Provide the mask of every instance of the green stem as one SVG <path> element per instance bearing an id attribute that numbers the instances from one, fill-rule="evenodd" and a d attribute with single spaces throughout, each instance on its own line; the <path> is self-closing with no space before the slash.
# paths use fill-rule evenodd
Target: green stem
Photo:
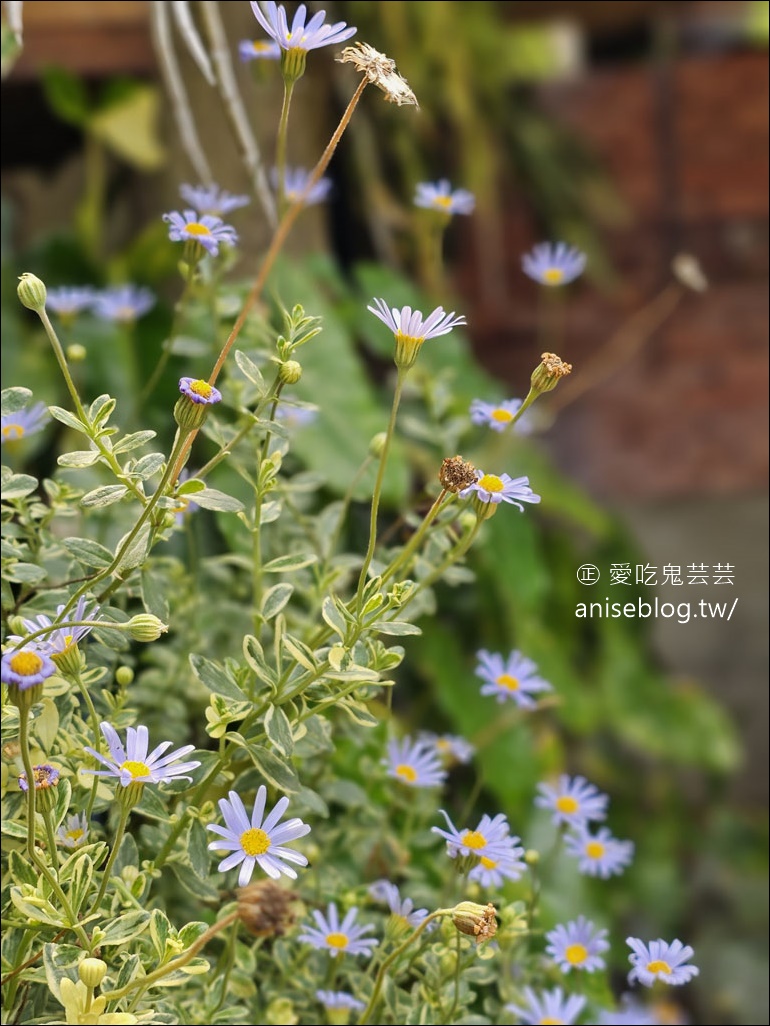
<path id="1" fill-rule="evenodd" d="M 30 860 L 47 882 L 58 899 L 69 921 L 70 928 L 75 932 L 84 948 L 90 949 L 88 936 L 78 922 L 67 897 L 56 878 L 38 855 L 35 844 L 36 789 L 29 747 L 29 733 L 28 710 L 20 710 L 19 746 L 28 786 L 26 794 L 27 798 L 27 849 Z"/>
<path id="2" fill-rule="evenodd" d="M 124 475 L 119 463 L 113 452 L 107 447 L 97 435 L 84 408 L 69 369 L 63 349 L 45 308 L 37 311 L 51 345 L 79 420 L 87 429 L 89 438 L 96 447 L 118 480 L 129 488 L 133 493 L 143 504 L 147 502 L 146 496 L 136 484 Z"/>
<path id="3" fill-rule="evenodd" d="M 88 710 L 94 735 L 94 747 L 97 751 L 100 746 L 101 735 L 99 718 L 87 687 L 82 680 L 80 673 L 73 676 L 80 690 Z M 90 822 L 91 817 L 97 794 L 100 777 L 94 776 L 90 794 L 86 810 L 86 822 Z"/>
<path id="4" fill-rule="evenodd" d="M 358 1021 L 357 1026 L 366 1026 L 377 1005 L 385 977 L 389 968 L 401 955 L 420 935 L 431 921 L 441 917 L 452 914 L 453 908 L 446 908 L 437 910 L 427 916 L 406 939 L 403 943 L 396 948 L 380 965 L 369 1002 Z"/>
<path id="5" fill-rule="evenodd" d="M 399 405 L 407 372 L 399 367 L 394 393 L 390 416 L 385 440 L 381 454 L 371 502 L 369 542 L 361 569 L 357 591 L 356 601 L 357 611 L 361 610 L 363 594 L 366 583 L 368 572 L 376 548 L 378 513 L 379 505 L 389 451 L 394 432 Z"/>
<path id="6" fill-rule="evenodd" d="M 261 605 L 263 576 L 262 571 L 262 550 L 261 513 L 265 490 L 265 484 L 260 480 L 262 467 L 268 455 L 272 431 L 268 426 L 260 449 L 256 477 L 255 511 L 252 552 L 252 603 L 255 634 L 258 634 L 257 625 L 257 615 Z M 270 391 L 275 393 L 268 421 L 273 423 L 284 383 L 277 377 Z"/>
<path id="7" fill-rule="evenodd" d="M 163 494 L 175 468 L 176 462 L 184 450 L 189 433 L 183 434 L 178 428 L 166 469 L 156 490 L 149 500 L 134 526 L 125 538 L 110 565 L 90 578 L 72 595 L 55 621 L 55 625 L 60 625 L 71 608 L 76 604 L 78 599 L 114 573 L 119 567 L 126 554 Z M 109 589 L 99 598 L 102 599 L 110 593 Z"/>
<path id="8" fill-rule="evenodd" d="M 276 164 L 278 205 L 279 211 L 283 212 L 286 204 L 286 192 L 285 187 L 286 163 L 289 113 L 295 82 L 290 80 L 284 80 L 284 90 L 276 147 Z"/>
<path id="9" fill-rule="evenodd" d="M 148 989 L 152 984 L 188 964 L 211 939 L 238 919 L 238 912 L 234 911 L 207 929 L 182 955 L 148 975 L 135 978 L 122 987 L 110 992 L 101 992 L 108 1002 L 116 1001 L 124 997 L 137 987 Z"/>
<path id="10" fill-rule="evenodd" d="M 175 843 L 185 826 L 191 808 L 196 807 L 201 800 L 210 784 L 216 777 L 224 765 L 224 760 L 221 755 L 198 785 L 190 799 L 184 813 L 178 819 L 152 863 L 154 869 L 162 868 Z"/>
<path id="11" fill-rule="evenodd" d="M 449 1023 L 453 1022 L 459 1004 L 461 969 L 461 955 L 462 951 L 461 942 L 461 934 L 458 930 L 456 936 L 456 959 L 454 975 L 454 1000 L 447 1021 Z"/>
<path id="12" fill-rule="evenodd" d="M 41 815 L 44 822 L 50 858 L 54 871 L 58 878 L 59 855 L 52 821 L 50 811 L 41 809 Z"/>
<path id="13" fill-rule="evenodd" d="M 116 860 L 131 810 L 121 806 L 121 816 L 113 843 L 109 858 L 104 870 L 102 882 L 97 896 L 91 908 L 90 914 L 98 910 L 106 893 L 112 869 Z"/>
<path id="14" fill-rule="evenodd" d="M 454 499 L 455 495 L 444 489 L 436 499 L 419 527 L 412 536 L 407 544 L 389 567 L 383 572 L 382 579 L 383 584 L 401 568 L 407 569 L 412 556 L 420 544 L 428 530 L 442 508 Z"/>
<path id="15" fill-rule="evenodd" d="M 155 367 L 137 401 L 137 406 L 141 409 L 152 394 L 161 379 L 172 354 L 172 346 L 181 325 L 184 308 L 192 288 L 195 277 L 195 268 L 193 264 L 189 266 L 184 288 L 182 294 L 175 307 L 174 316 L 169 335 L 163 345 L 163 350 Z"/>

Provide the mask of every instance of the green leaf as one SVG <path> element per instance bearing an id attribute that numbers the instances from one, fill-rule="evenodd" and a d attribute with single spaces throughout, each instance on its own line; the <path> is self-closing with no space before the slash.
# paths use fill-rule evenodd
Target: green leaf
<path id="1" fill-rule="evenodd" d="M 112 485 L 102 486 L 93 490 L 82 497 L 80 501 L 80 506 L 88 508 L 97 508 L 109 506 L 119 501 L 127 494 L 128 490 L 127 486 L 122 485 Z"/>
<path id="2" fill-rule="evenodd" d="M 55 419 L 69 427 L 81 433 L 87 434 L 89 429 L 74 415 L 68 411 L 57 406 L 49 406 L 48 408 L 50 413 Z"/>
<path id="3" fill-rule="evenodd" d="M 286 715 L 279 706 L 271 705 L 265 714 L 263 725 L 268 739 L 276 750 L 287 759 L 291 757 L 293 750 L 293 739 L 291 725 Z"/>
<path id="4" fill-rule="evenodd" d="M 158 909 L 153 909 L 150 915 L 149 931 L 158 961 L 161 961 L 166 951 L 166 943 L 172 929 L 171 925 L 165 913 Z"/>
<path id="5" fill-rule="evenodd" d="M 272 573 L 287 572 L 303 568 L 318 562 L 318 556 L 314 553 L 305 553 L 303 554 L 291 554 L 275 558 L 263 566 L 263 572 Z"/>
<path id="6" fill-rule="evenodd" d="M 83 854 L 75 861 L 70 878 L 69 897 L 73 910 L 76 914 L 81 910 L 88 897 L 93 877 L 94 868 L 91 859 L 87 854 Z"/>
<path id="7" fill-rule="evenodd" d="M 205 829 L 198 819 L 191 819 L 187 840 L 187 853 L 193 870 L 199 878 L 206 880 L 210 875 L 210 857 L 207 845 L 210 838 L 207 834 Z"/>
<path id="8" fill-rule="evenodd" d="M 218 490 L 205 487 L 207 488 L 195 492 L 195 502 L 200 506 L 207 509 L 225 512 L 241 512 L 244 508 L 243 503 L 239 500 Z"/>
<path id="9" fill-rule="evenodd" d="M 247 696 L 237 684 L 232 676 L 228 671 L 212 661 L 198 654 L 193 653 L 189 657 L 190 664 L 196 677 L 210 691 L 238 701 L 247 701 Z"/>
<path id="10" fill-rule="evenodd" d="M 168 623 L 169 613 L 169 604 L 165 592 L 164 582 L 160 576 L 148 569 L 143 569 L 141 576 L 141 591 L 142 601 L 146 612 L 159 617 L 164 623 Z"/>
<path id="11" fill-rule="evenodd" d="M 7 500 L 23 498 L 36 490 L 38 486 L 38 480 L 30 475 L 22 474 L 14 474 L 7 478 L 4 478 L 2 486 L 2 500 Z"/>
<path id="12" fill-rule="evenodd" d="M 83 468 L 91 466 L 98 462 L 102 456 L 97 449 L 89 450 L 73 451 L 61 454 L 57 459 L 58 465 L 71 468 Z"/>
<path id="13" fill-rule="evenodd" d="M 2 416 L 18 412 L 26 408 L 34 396 L 30 389 L 21 386 L 17 386 L 3 389 L 0 395 L 0 408 Z"/>
<path id="14" fill-rule="evenodd" d="M 56 114 L 65 122 L 80 127 L 85 127 L 89 114 L 89 102 L 84 82 L 68 70 L 60 67 L 49 67 L 44 69 L 41 76 L 43 89 L 47 102 Z"/>
<path id="15" fill-rule="evenodd" d="M 165 152 L 161 144 L 158 130 L 160 106 L 160 91 L 154 86 L 136 83 L 128 94 L 89 117 L 88 129 L 117 155 L 142 171 L 156 171 L 165 161 Z"/>
<path id="16" fill-rule="evenodd" d="M 273 786 L 284 793 L 293 794 L 299 790 L 299 781 L 292 766 L 266 748 L 260 745 L 249 743 L 246 747 L 256 767 Z"/>
<path id="17" fill-rule="evenodd" d="M 126 435 L 116 443 L 113 448 L 113 454 L 119 454 L 126 453 L 140 447 L 156 437 L 156 432 L 151 430 L 143 430 Z"/>
<path id="18" fill-rule="evenodd" d="M 278 614 L 286 605 L 289 601 L 294 590 L 294 585 L 284 582 L 276 585 L 267 590 L 263 597 L 261 609 L 261 613 L 266 622 Z"/>
<path id="19" fill-rule="evenodd" d="M 248 380 L 257 386 L 259 397 L 263 396 L 266 392 L 266 388 L 263 376 L 259 368 L 246 354 L 239 350 L 236 350 L 234 355 L 236 364 Z"/>
<path id="20" fill-rule="evenodd" d="M 322 614 L 325 621 L 339 636 L 343 641 L 346 636 L 349 628 L 349 622 L 339 607 L 338 602 L 334 596 L 325 596 L 322 607 Z"/>
<path id="21" fill-rule="evenodd" d="M 142 480 L 146 480 L 159 472 L 166 462 L 166 456 L 162 453 L 149 453 L 144 456 L 130 469 L 130 473 Z"/>
<path id="22" fill-rule="evenodd" d="M 33 584 L 45 579 L 47 576 L 45 569 L 32 564 L 20 562 L 5 570 L 5 580 L 18 583 Z"/>
<path id="23" fill-rule="evenodd" d="M 34 732 L 44 751 L 50 751 L 57 734 L 59 725 L 59 712 L 56 703 L 48 697 L 44 697 L 42 701 L 42 713 L 34 720 Z"/>
<path id="24" fill-rule="evenodd" d="M 113 554 L 104 546 L 90 539 L 78 538 L 66 538 L 61 540 L 63 547 L 79 562 L 89 568 L 103 569 L 109 566 L 113 559 Z"/>
<path id="25" fill-rule="evenodd" d="M 136 910 L 125 913 L 116 919 L 108 920 L 103 932 L 100 942 L 101 946 L 109 946 L 123 944 L 144 932 L 148 926 L 150 917 L 148 912 L 144 910 Z"/>
<path id="26" fill-rule="evenodd" d="M 135 568 L 143 563 L 149 550 L 152 533 L 152 529 L 150 523 L 145 523 L 122 557 L 115 571 L 116 574 L 125 575 L 125 571 Z M 124 543 L 126 535 L 118 544 L 118 552 Z"/>
<path id="27" fill-rule="evenodd" d="M 31 887 L 36 887 L 38 883 L 38 871 L 25 855 L 15 849 L 11 849 L 9 853 L 8 870 L 11 880 L 20 885 L 26 884 Z M 11 825 L 10 823 L 4 824 L 3 834 L 9 835 L 5 827 Z M 26 836 L 26 827 L 23 827 L 23 836 Z M 21 824 L 15 824 L 17 827 Z"/>
<path id="28" fill-rule="evenodd" d="M 88 415 L 91 422 L 94 427 L 103 427 L 109 419 L 117 404 L 117 400 L 108 394 L 104 393 L 97 397 L 91 404 L 89 408 Z"/>
<path id="29" fill-rule="evenodd" d="M 371 625 L 371 629 L 390 636 L 399 636 L 418 635 L 422 633 L 420 626 L 403 621 L 398 621 L 378 620 Z"/>
<path id="30" fill-rule="evenodd" d="M 45 943 L 43 947 L 43 961 L 47 985 L 57 1000 L 61 1001 L 60 983 L 63 978 L 70 978 L 74 982 L 77 978 L 77 964 L 82 960 L 83 954 L 82 948 L 71 944 L 53 943 Z"/>
<path id="31" fill-rule="evenodd" d="M 312 651 L 303 643 L 288 634 L 283 634 L 281 641 L 283 647 L 293 659 L 306 669 L 312 671 L 316 671 L 317 665 Z"/>

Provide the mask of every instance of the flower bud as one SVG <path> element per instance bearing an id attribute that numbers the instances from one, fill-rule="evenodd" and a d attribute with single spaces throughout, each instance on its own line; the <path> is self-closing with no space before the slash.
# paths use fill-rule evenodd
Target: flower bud
<path id="1" fill-rule="evenodd" d="M 458 931 L 475 939 L 478 944 L 494 937 L 497 930 L 497 922 L 494 904 L 488 903 L 485 907 L 474 902 L 464 901 L 455 906 L 452 912 L 452 921 Z"/>
<path id="2" fill-rule="evenodd" d="M 82 362 L 87 356 L 87 349 L 82 344 L 76 343 L 71 343 L 66 350 L 66 355 L 69 362 L 76 363 Z"/>
<path id="3" fill-rule="evenodd" d="M 19 283 L 17 287 L 17 294 L 20 301 L 24 307 L 39 313 L 45 308 L 47 293 L 46 287 L 42 280 L 32 274 L 27 272 L 20 276 Z"/>
<path id="4" fill-rule="evenodd" d="M 379 432 L 372 437 L 369 444 L 368 451 L 369 455 L 375 458 L 380 458 L 384 450 L 387 438 L 387 432 Z"/>
<path id="5" fill-rule="evenodd" d="M 294 384 L 298 382 L 302 375 L 302 366 L 298 361 L 292 360 L 288 360 L 280 363 L 278 374 L 280 381 L 286 384 Z"/>
<path id="6" fill-rule="evenodd" d="M 107 964 L 99 958 L 87 957 L 78 964 L 78 974 L 80 979 L 86 987 L 92 990 L 99 986 L 102 982 L 107 972 Z"/>
<path id="7" fill-rule="evenodd" d="M 154 642 L 164 633 L 168 632 L 168 625 L 164 624 L 159 618 L 151 614 L 137 614 L 128 621 L 128 628 L 130 635 L 134 640 L 142 642 Z"/>
<path id="8" fill-rule="evenodd" d="M 540 852 L 534 849 L 527 849 L 524 855 L 524 860 L 528 866 L 536 866 L 540 860 Z"/>
<path id="9" fill-rule="evenodd" d="M 293 1003 L 287 998 L 277 998 L 269 1003 L 265 1011 L 265 1021 L 268 1026 L 295 1026 L 299 1021 L 299 1017 L 296 1012 Z"/>
<path id="10" fill-rule="evenodd" d="M 134 678 L 134 670 L 130 667 L 124 665 L 117 668 L 115 672 L 115 680 L 120 687 L 125 687 L 131 684 Z"/>

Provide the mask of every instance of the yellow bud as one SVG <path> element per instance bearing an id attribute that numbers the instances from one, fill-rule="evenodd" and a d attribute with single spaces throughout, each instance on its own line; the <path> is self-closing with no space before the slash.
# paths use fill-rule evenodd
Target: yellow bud
<path id="1" fill-rule="evenodd" d="M 72 343 L 67 347 L 66 352 L 67 359 L 71 362 L 75 363 L 82 362 L 87 356 L 87 349 L 82 345 L 78 343 Z"/>
<path id="2" fill-rule="evenodd" d="M 279 379 L 286 384 L 294 384 L 298 382 L 302 375 L 302 367 L 300 363 L 294 360 L 289 360 L 281 363 L 279 367 Z"/>
<path id="3" fill-rule="evenodd" d="M 107 972 L 107 964 L 99 958 L 87 957 L 78 964 L 78 974 L 80 979 L 88 988 L 93 990 L 101 984 Z"/>
<path id="4" fill-rule="evenodd" d="M 132 668 L 127 666 L 119 666 L 115 672 L 115 678 L 118 685 L 122 687 L 125 687 L 131 684 L 134 678 L 134 672 Z"/>
<path id="5" fill-rule="evenodd" d="M 387 437 L 386 432 L 380 432 L 372 437 L 368 449 L 369 455 L 375 458 L 380 458 L 384 450 Z"/>

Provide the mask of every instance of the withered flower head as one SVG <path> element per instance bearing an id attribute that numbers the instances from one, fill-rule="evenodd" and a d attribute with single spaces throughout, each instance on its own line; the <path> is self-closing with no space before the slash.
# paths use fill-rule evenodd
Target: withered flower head
<path id="1" fill-rule="evenodd" d="M 536 368 L 531 377 L 531 388 L 538 393 L 543 393 L 554 389 L 561 378 L 570 374 L 572 370 L 572 365 L 565 362 L 554 353 L 541 353 L 541 362 Z"/>
<path id="2" fill-rule="evenodd" d="M 672 272 L 679 283 L 696 292 L 705 292 L 708 287 L 708 281 L 699 262 L 696 257 L 688 253 L 680 253 L 672 260 Z"/>
<path id="3" fill-rule="evenodd" d="M 448 491 L 456 493 L 468 487 L 476 481 L 476 469 L 471 463 L 464 460 L 459 454 L 453 457 L 445 458 L 442 462 L 438 477 L 442 487 Z"/>
<path id="4" fill-rule="evenodd" d="M 282 886 L 271 879 L 266 879 L 236 890 L 239 917 L 244 926 L 256 937 L 271 937 L 282 936 L 289 930 L 296 920 L 296 912 L 293 905 L 299 898 L 298 893 Z"/>
<path id="5" fill-rule="evenodd" d="M 367 77 L 368 81 L 385 93 L 386 100 L 399 105 L 412 105 L 419 107 L 418 101 L 405 79 L 397 72 L 395 62 L 366 43 L 360 42 L 352 46 L 346 47 L 336 59 L 339 63 L 352 63 L 356 69 Z"/>
<path id="6" fill-rule="evenodd" d="M 495 907 L 491 902 L 485 906 L 469 901 L 464 901 L 455 906 L 452 915 L 452 921 L 458 931 L 475 939 L 477 944 L 481 943 L 494 937 L 497 931 L 497 923 Z"/>

